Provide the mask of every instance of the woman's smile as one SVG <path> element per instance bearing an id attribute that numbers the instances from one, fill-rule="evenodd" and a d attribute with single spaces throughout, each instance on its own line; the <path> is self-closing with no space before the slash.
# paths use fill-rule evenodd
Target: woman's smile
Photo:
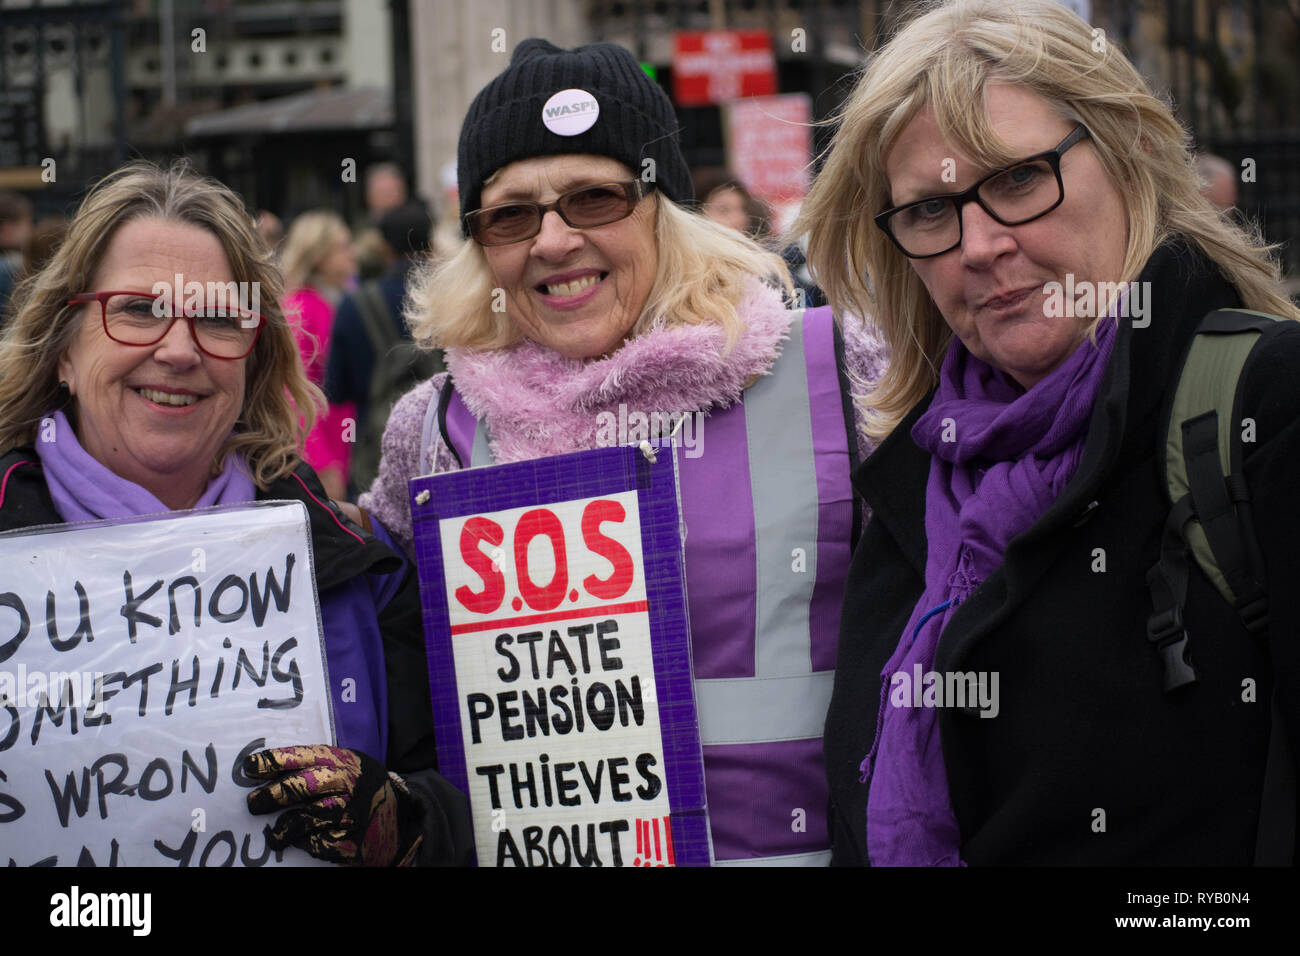
<path id="1" fill-rule="evenodd" d="M 246 358 L 232 360 L 213 357 L 198 349 L 188 320 L 177 317 L 160 341 L 148 346 L 125 345 L 107 337 L 98 301 L 80 307 L 84 310 L 81 330 L 59 362 L 59 373 L 75 398 L 74 421 L 79 440 L 89 454 L 116 473 L 148 489 L 171 508 L 189 507 L 201 494 L 212 473 L 216 455 L 233 430 L 244 401 Z M 195 225 L 159 219 L 142 219 L 124 223 L 113 237 L 89 290 L 151 290 L 156 282 L 172 283 L 176 275 L 203 282 L 225 282 L 235 279 L 218 237 Z"/>

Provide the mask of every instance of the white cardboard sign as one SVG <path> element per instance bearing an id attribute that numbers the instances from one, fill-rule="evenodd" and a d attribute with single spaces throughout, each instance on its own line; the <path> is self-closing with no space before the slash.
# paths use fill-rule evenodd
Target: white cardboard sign
<path id="1" fill-rule="evenodd" d="M 94 522 L 0 537 L 0 757 L 0 864 L 175 866 L 263 865 L 278 862 L 266 845 L 264 830 L 276 817 L 250 815 L 245 799 L 254 782 L 239 771 L 244 755 L 266 747 L 334 742 L 306 511 L 299 502 L 281 502 L 201 511 L 129 522 Z M 281 862 L 299 865 L 315 861 L 304 853 L 290 849 Z"/>

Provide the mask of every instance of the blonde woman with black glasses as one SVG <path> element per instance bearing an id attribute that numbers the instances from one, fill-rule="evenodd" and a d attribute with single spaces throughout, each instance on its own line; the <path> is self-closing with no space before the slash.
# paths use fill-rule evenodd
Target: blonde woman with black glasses
<path id="1" fill-rule="evenodd" d="M 1295 490 L 1300 483 L 1300 327 L 1266 249 L 1201 197 L 1184 129 L 1127 60 L 1063 5 L 1049 0 L 956 0 L 927 6 L 876 53 L 843 110 L 833 147 L 801 213 L 814 275 L 835 308 L 872 313 L 892 349 L 893 364 L 869 396 L 868 434 L 882 443 L 854 479 L 875 516 L 853 558 L 826 737 L 836 862 L 881 865 L 1048 864 L 1244 864 L 1293 858 L 1296 807 L 1271 775 L 1295 773 L 1290 759 L 1270 759 L 1269 749 L 1300 738 L 1300 608 L 1293 595 L 1300 568 Z M 1244 307 L 1281 318 L 1219 311 L 1212 339 L 1242 325 L 1252 346 L 1218 440 L 1239 458 L 1229 479 L 1200 479 L 1206 423 L 1213 448 L 1219 419 L 1168 411 L 1184 358 L 1206 313 Z M 1193 508 L 1214 542 L 1218 573 L 1184 542 Z M 1194 494 L 1171 501 L 1173 476 L 1188 459 Z M 1191 386 L 1203 387 L 1214 364 L 1188 360 Z M 1171 419 L 1184 438 L 1166 444 Z M 1211 579 L 1231 583 L 1231 604 Z"/>

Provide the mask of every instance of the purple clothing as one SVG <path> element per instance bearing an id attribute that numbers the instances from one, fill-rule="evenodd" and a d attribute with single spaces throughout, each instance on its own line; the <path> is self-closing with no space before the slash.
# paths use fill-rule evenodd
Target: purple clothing
<path id="1" fill-rule="evenodd" d="M 337 745 L 361 751 L 383 761 L 387 752 L 388 710 L 382 636 L 378 624 L 378 615 L 396 593 L 406 572 L 404 566 L 388 574 L 357 574 L 319 593 L 320 609 L 329 674 Z M 146 489 L 117 475 L 85 451 L 62 411 L 53 412 L 55 440 L 38 442 L 36 449 L 58 517 L 69 522 L 169 513 L 169 509 Z M 229 456 L 221 473 L 207 487 L 194 508 L 238 504 L 257 500 L 257 489 L 241 458 Z M 310 508 L 323 502 L 304 484 L 298 483 L 305 495 L 294 495 Z M 351 677 L 357 684 L 345 707 L 342 697 L 342 679 Z M 374 535 L 397 551 L 377 521 Z M 361 539 L 340 525 L 340 531 Z"/>
<path id="2" fill-rule="evenodd" d="M 820 737 L 825 703 L 811 722 L 779 738 L 721 730 L 712 742 L 706 720 L 711 692 L 744 691 L 743 685 L 770 684 L 778 721 L 809 702 L 779 697 L 778 684 L 812 687 L 834 667 L 843 583 L 848 564 L 853 508 L 844 405 L 835 366 L 829 310 L 806 313 L 802 337 L 788 336 L 792 316 L 773 290 L 756 287 L 739 308 L 745 328 L 730 351 L 719 327 L 707 325 L 651 330 L 606 359 L 577 363 L 530 343 L 486 355 L 447 353 L 456 388 L 447 410 L 447 432 L 467 464 L 477 423 L 486 421 L 493 459 L 508 462 L 603 444 L 598 424 L 618 418 L 619 410 L 705 411 L 703 456 L 679 456 L 686 543 L 687 588 L 714 850 L 718 862 L 770 858 L 808 862 L 826 847 L 825 780 Z M 395 536 L 410 550 L 408 478 L 460 467 L 438 434 L 422 461 L 419 450 L 426 414 L 446 379 L 439 375 L 401 399 L 389 421 L 379 479 L 360 503 L 395 527 Z M 844 324 L 846 363 L 855 382 L 873 380 L 885 371 L 886 352 L 872 331 L 852 322 Z M 806 447 L 807 479 L 794 493 L 772 501 L 773 476 L 792 471 L 779 449 L 802 428 Z M 768 389 L 789 387 L 805 367 L 807 383 L 777 409 L 800 409 L 802 423 L 786 429 L 780 415 L 760 414 L 759 381 Z M 782 551 L 780 572 L 766 556 L 781 533 L 804 534 L 809 575 L 791 574 L 791 548 Z M 756 641 L 756 630 L 768 635 L 762 646 L 803 644 L 797 655 L 767 657 Z M 797 351 L 790 373 L 771 374 L 778 359 Z M 803 809 L 802 828 L 791 825 L 794 808 Z M 856 428 L 859 452 L 871 450 Z M 796 500 L 807 509 L 794 514 Z"/>
<path id="3" fill-rule="evenodd" d="M 823 809 L 827 803 L 821 736 L 833 675 L 844 584 L 851 552 L 854 519 L 850 451 L 830 308 L 808 310 L 797 320 L 783 310 L 779 315 L 785 331 L 780 356 L 761 381 L 726 408 L 713 410 L 695 437 L 707 436 L 707 449 L 685 441 L 678 459 L 693 670 L 714 856 L 716 863 L 763 861 L 812 865 L 825 862 L 828 840 Z M 461 397 L 459 378 L 446 405 L 446 432 L 459 459 L 477 466 L 490 464 L 490 450 L 475 438 L 481 427 Z M 791 808 L 805 809 L 804 827 L 791 827 Z M 794 569 L 791 558 L 803 553 L 804 566 Z"/>
<path id="4" fill-rule="evenodd" d="M 53 412 L 53 440 L 37 442 L 36 448 L 45 471 L 46 481 L 56 508 L 63 519 L 70 522 L 166 513 L 171 510 L 148 490 L 116 474 L 84 450 L 63 411 Z M 227 456 L 222 472 L 212 479 L 193 507 L 199 508 L 251 501 L 255 493 L 255 486 L 241 457 Z"/>
<path id="5" fill-rule="evenodd" d="M 620 403 L 631 409 L 682 409 L 724 407 L 735 401 L 748 383 L 764 374 L 775 358 L 788 316 L 779 300 L 775 302 L 756 292 L 753 304 L 742 302 L 738 312 L 747 329 L 730 352 L 718 326 L 706 325 L 650 330 L 606 359 L 595 362 L 570 361 L 547 350 L 517 346 L 495 353 L 500 370 L 517 386 L 483 390 L 496 398 L 508 424 L 493 431 L 494 457 L 501 463 L 597 446 L 598 413 L 617 414 Z M 421 440 L 426 410 L 440 392 L 447 375 L 442 372 L 411 390 L 395 404 L 383 435 L 383 455 L 376 483 L 358 499 L 359 505 L 382 522 L 409 557 L 414 557 L 407 483 L 411 477 L 458 469 L 456 458 L 440 439 L 420 461 Z M 867 322 L 841 317 L 859 461 L 876 447 L 863 433 L 864 416 L 863 393 L 888 367 L 888 349 L 878 332 Z M 458 383 L 468 384 L 455 364 L 455 350 L 448 350 L 447 362 Z M 564 443 L 562 447 L 545 445 L 550 438 Z M 634 350 L 628 347 L 638 341 L 646 347 Z M 477 415 L 485 410 L 475 405 L 470 410 Z"/>
<path id="6" fill-rule="evenodd" d="M 862 765 L 863 782 L 870 782 L 867 809 L 867 851 L 872 865 L 960 865 L 960 834 L 950 801 L 935 708 L 915 705 L 909 681 L 932 667 L 941 632 L 959 606 L 1001 563 L 1009 543 L 1047 510 L 1077 471 L 1093 408 L 1115 339 L 1115 321 L 1106 320 L 1099 325 L 1096 346 L 1086 340 L 1057 368 L 1026 393 L 1001 372 L 972 356 L 955 337 L 944 360 L 937 395 L 911 431 L 915 443 L 932 455 L 926 498 L 926 586 L 884 671 L 875 743 Z"/>

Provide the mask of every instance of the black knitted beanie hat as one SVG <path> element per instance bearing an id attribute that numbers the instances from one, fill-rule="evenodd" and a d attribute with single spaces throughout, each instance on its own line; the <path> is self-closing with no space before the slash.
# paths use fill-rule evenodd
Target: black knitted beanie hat
<path id="1" fill-rule="evenodd" d="M 590 154 L 612 157 L 624 163 L 639 177 L 650 179 L 669 199 L 686 204 L 694 198 L 689 170 L 679 145 L 677 121 L 671 101 L 662 88 L 645 74 L 629 51 L 612 43 L 591 44 L 566 51 L 543 39 L 531 38 L 517 44 L 508 68 L 487 84 L 472 102 L 460 131 L 457 168 L 461 216 L 480 207 L 483 184 L 494 172 L 517 160 L 547 155 Z"/>

